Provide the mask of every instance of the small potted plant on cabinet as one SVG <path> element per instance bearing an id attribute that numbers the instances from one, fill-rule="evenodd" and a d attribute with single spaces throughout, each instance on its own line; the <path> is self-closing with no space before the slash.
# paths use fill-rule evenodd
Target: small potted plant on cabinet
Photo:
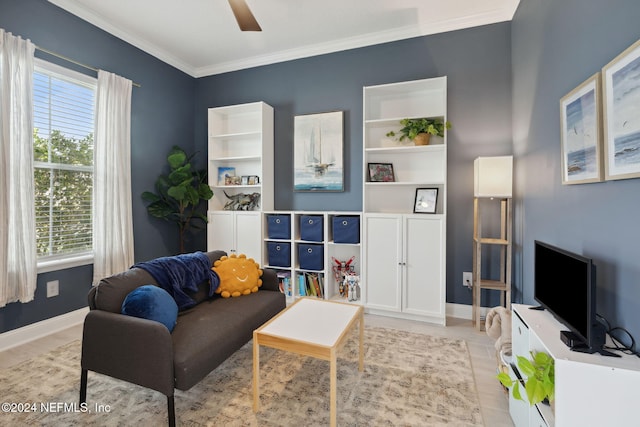
<path id="1" fill-rule="evenodd" d="M 527 377 L 524 386 L 529 404 L 533 405 L 547 400 L 553 406 L 555 396 L 554 389 L 555 382 L 554 359 L 544 352 L 539 352 L 535 353 L 531 352 L 531 360 L 521 356 L 517 356 L 517 364 L 521 373 Z M 497 375 L 497 379 L 507 388 L 513 388 L 513 397 L 519 400 L 525 400 L 520 393 L 519 384 L 519 380 L 511 378 L 508 374 L 502 372 Z"/>
<path id="2" fill-rule="evenodd" d="M 417 145 L 428 145 L 431 134 L 443 137 L 445 129 L 451 128 L 450 122 L 445 122 L 441 119 L 421 118 L 409 119 L 411 118 L 406 118 L 399 121 L 403 127 L 397 132 L 393 131 L 388 132 L 386 136 L 391 137 L 395 137 L 399 134 L 398 140 L 401 141 L 407 138 L 413 141 Z"/>

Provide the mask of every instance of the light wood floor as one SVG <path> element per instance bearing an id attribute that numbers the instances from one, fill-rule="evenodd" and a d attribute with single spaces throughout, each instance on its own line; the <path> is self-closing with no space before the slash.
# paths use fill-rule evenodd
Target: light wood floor
<path id="1" fill-rule="evenodd" d="M 492 427 L 514 427 L 508 412 L 508 400 L 496 378 L 496 368 L 495 352 L 492 340 L 485 333 L 477 331 L 470 320 L 451 318 L 447 319 L 447 326 L 443 327 L 422 322 L 404 320 L 372 315 L 365 315 L 365 325 L 392 328 L 438 336 L 463 339 L 467 342 L 470 354 L 483 417 L 485 426 Z M 82 325 L 77 325 L 62 331 L 8 350 L 0 352 L 0 370 L 9 367 L 65 344 L 74 340 L 81 339 L 82 331 Z"/>

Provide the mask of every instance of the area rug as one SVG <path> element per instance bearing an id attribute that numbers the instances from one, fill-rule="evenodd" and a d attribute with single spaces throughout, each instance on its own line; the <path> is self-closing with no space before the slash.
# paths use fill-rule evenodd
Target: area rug
<path id="1" fill-rule="evenodd" d="M 352 334 L 343 348 L 339 351 L 337 385 L 337 422 L 339 426 L 469 426 L 482 425 L 480 407 L 467 347 L 465 341 L 381 328 L 365 328 L 365 372 L 358 372 L 357 330 Z M 177 426 L 329 426 L 329 362 L 261 347 L 261 410 L 257 413 L 252 412 L 252 343 L 249 342 L 198 384 L 186 392 L 175 391 Z M 166 397 L 160 393 L 89 371 L 87 407 L 78 406 L 80 342 L 76 341 L 48 353 L 0 372 L 0 388 L 3 402 L 13 403 L 14 412 L 7 412 L 5 405 L 0 413 L 0 425 L 83 426 L 161 426 L 167 423 Z"/>

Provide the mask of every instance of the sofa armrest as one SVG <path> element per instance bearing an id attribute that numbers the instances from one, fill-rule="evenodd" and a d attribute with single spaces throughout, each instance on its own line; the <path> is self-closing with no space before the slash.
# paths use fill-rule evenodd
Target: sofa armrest
<path id="1" fill-rule="evenodd" d="M 263 269 L 263 274 L 261 278 L 263 283 L 260 289 L 263 290 L 276 291 L 280 292 L 276 271 L 271 269 Z"/>
<path id="2" fill-rule="evenodd" d="M 173 396 L 174 385 L 173 348 L 171 336 L 167 328 L 161 323 L 149 320 L 101 310 L 91 310 L 87 315 L 84 322 L 82 348 L 81 365 L 82 369 L 89 370 L 153 389 L 169 396 Z"/>

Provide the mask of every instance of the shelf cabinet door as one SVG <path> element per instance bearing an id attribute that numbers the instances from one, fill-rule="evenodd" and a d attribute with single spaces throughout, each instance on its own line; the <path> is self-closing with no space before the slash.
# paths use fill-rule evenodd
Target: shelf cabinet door
<path id="1" fill-rule="evenodd" d="M 364 249 L 366 266 L 366 304 L 368 308 L 392 311 L 401 311 L 401 277 L 402 267 L 401 263 L 402 257 L 402 217 L 398 215 L 371 214 L 365 216 L 364 230 L 366 245 Z"/>
<path id="2" fill-rule="evenodd" d="M 426 316 L 444 316 L 444 249 L 443 244 L 444 238 L 444 222 L 441 218 L 420 216 L 406 216 L 404 222 L 404 261 L 405 265 L 403 281 L 404 285 L 403 294 L 403 311 L 412 314 Z"/>
<path id="3" fill-rule="evenodd" d="M 252 212 L 217 211 L 213 212 L 209 212 L 208 235 L 207 246 L 209 251 L 218 249 L 223 250 L 229 254 L 246 254 L 248 258 L 253 258 L 256 262 L 260 263 L 261 259 L 261 241 L 262 237 L 261 220 L 261 212 Z"/>

